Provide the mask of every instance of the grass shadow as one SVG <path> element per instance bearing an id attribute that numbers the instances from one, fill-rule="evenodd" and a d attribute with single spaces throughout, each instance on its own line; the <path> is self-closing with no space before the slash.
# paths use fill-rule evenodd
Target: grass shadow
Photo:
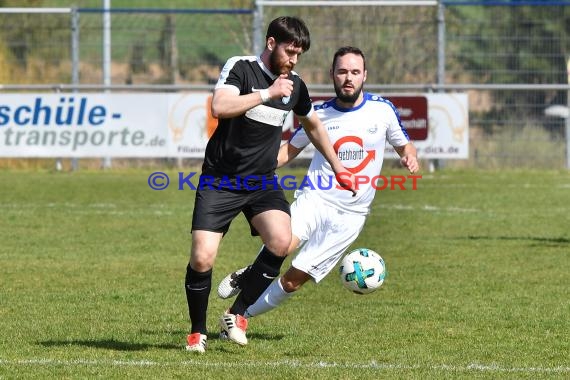
<path id="1" fill-rule="evenodd" d="M 283 334 L 270 334 L 258 333 L 250 332 L 252 333 L 247 333 L 247 335 L 248 339 L 263 340 L 268 340 L 277 341 L 281 340 L 286 336 Z"/>
<path id="2" fill-rule="evenodd" d="M 113 339 L 102 339 L 98 340 L 52 340 L 37 342 L 44 347 L 55 347 L 80 346 L 92 348 L 105 349 L 117 351 L 145 351 L 151 349 L 172 349 L 179 350 L 183 346 L 183 342 L 180 344 L 158 344 L 138 343 L 124 342 Z M 251 333 L 247 335 L 249 339 L 262 340 L 271 340 L 275 341 L 283 339 L 285 336 L 282 334 L 273 334 Z M 220 339 L 218 333 L 208 333 L 208 340 Z M 187 332 L 180 331 L 175 335 L 180 335 L 183 341 Z M 144 330 L 145 333 L 156 333 L 149 330 Z M 174 334 L 174 332 L 169 331 L 168 334 Z"/>
<path id="3" fill-rule="evenodd" d="M 185 330 L 161 330 L 152 330 L 144 329 L 139 331 L 141 334 L 152 335 L 167 335 L 180 336 L 184 338 L 190 333 Z M 277 341 L 282 339 L 286 336 L 283 334 L 269 334 L 252 332 L 248 332 L 246 336 L 250 339 L 269 340 Z M 207 336 L 209 340 L 220 339 L 218 332 L 208 332 Z"/>
<path id="4" fill-rule="evenodd" d="M 188 331 L 180 329 L 176 330 L 155 330 L 145 329 L 141 329 L 140 328 L 139 333 L 143 335 L 149 335 L 154 336 L 158 335 L 165 336 L 163 335 L 180 336 L 186 336 L 187 333 L 188 335 Z"/>
<path id="5" fill-rule="evenodd" d="M 118 351 L 143 351 L 151 349 L 180 349 L 180 345 L 168 344 L 157 344 L 137 343 L 123 342 L 112 339 L 103 339 L 99 340 L 74 340 L 54 341 L 54 340 L 38 342 L 41 346 L 47 347 L 81 346 L 93 348 L 106 349 Z"/>
<path id="6" fill-rule="evenodd" d="M 559 245 L 570 244 L 570 238 L 560 237 L 556 238 L 538 237 L 528 236 L 476 236 L 470 235 L 465 238 L 471 240 L 491 240 L 514 241 L 530 241 L 538 243 L 543 243 L 555 245 Z"/>

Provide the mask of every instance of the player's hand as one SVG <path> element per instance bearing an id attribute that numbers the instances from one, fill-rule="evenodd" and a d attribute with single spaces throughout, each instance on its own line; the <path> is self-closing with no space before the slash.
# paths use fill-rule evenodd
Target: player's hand
<path id="1" fill-rule="evenodd" d="M 293 81 L 288 78 L 288 74 L 281 74 L 268 89 L 271 98 L 279 98 L 291 96 L 293 89 Z"/>
<path id="2" fill-rule="evenodd" d="M 355 174 L 348 172 L 340 172 L 335 175 L 336 180 L 342 188 L 352 192 L 353 197 L 357 195 L 357 191 L 356 186 L 357 186 Z"/>
<path id="3" fill-rule="evenodd" d="M 419 164 L 416 156 L 414 155 L 406 155 L 400 159 L 401 164 L 408 169 L 411 174 L 416 173 L 419 169 Z"/>

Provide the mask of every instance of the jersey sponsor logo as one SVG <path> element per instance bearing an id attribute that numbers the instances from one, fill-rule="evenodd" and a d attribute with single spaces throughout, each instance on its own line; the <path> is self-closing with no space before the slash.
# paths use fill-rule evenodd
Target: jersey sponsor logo
<path id="1" fill-rule="evenodd" d="M 364 149 L 360 148 L 361 149 L 349 149 L 341 151 L 338 152 L 338 157 L 341 161 L 356 160 L 360 160 L 364 159 L 365 155 L 365 153 Z"/>
<path id="2" fill-rule="evenodd" d="M 347 150 L 341 151 L 342 145 L 346 143 L 352 143 L 356 144 L 363 149 L 363 141 L 360 137 L 356 136 L 344 136 L 335 142 L 333 147 L 338 156 L 340 160 L 347 160 L 361 159 L 361 162 L 356 166 L 352 168 L 345 167 L 351 173 L 355 174 L 363 170 L 367 166 L 369 162 L 375 159 L 376 151 L 374 150 L 366 150 L 366 156 L 364 156 L 364 149 L 356 151 L 352 150 Z"/>
<path id="3" fill-rule="evenodd" d="M 258 92 L 264 90 L 262 89 L 257 89 L 253 87 L 252 88 L 252 92 Z"/>
<path id="4" fill-rule="evenodd" d="M 252 120 L 278 127 L 282 127 L 288 115 L 289 111 L 278 109 L 271 107 L 263 105 L 259 105 L 253 108 L 252 108 L 245 113 L 245 116 Z"/>

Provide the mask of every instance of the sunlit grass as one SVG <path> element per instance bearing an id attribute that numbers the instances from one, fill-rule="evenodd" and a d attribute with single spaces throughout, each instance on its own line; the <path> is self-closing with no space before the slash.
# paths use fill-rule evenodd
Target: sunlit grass
<path id="1" fill-rule="evenodd" d="M 209 350 L 204 356 L 191 355 L 182 349 L 189 326 L 183 284 L 190 243 L 190 227 L 194 195 L 190 190 L 151 191 L 146 182 L 151 170 L 62 172 L 0 171 L 0 344 L 0 378 L 177 378 L 323 378 L 524 378 L 563 378 L 569 375 L 570 302 L 567 295 L 570 269 L 569 191 L 570 176 L 567 172 L 511 171 L 443 171 L 432 174 L 424 173 L 417 190 L 379 192 L 364 230 L 354 246 L 367 246 L 380 252 L 386 261 L 389 274 L 381 290 L 366 296 L 356 296 L 341 287 L 336 271 L 318 285 L 309 283 L 281 308 L 250 320 L 250 344 L 242 348 L 217 339 L 219 315 L 232 302 L 219 300 L 212 291 L 209 312 Z M 214 271 L 214 287 L 226 273 L 247 263 L 255 256 L 260 241 L 250 236 L 244 217 L 237 218 L 223 242 Z M 301 176 L 303 169 L 281 172 Z M 383 174 L 403 174 L 398 169 Z M 175 178 L 175 170 L 165 170 Z"/>

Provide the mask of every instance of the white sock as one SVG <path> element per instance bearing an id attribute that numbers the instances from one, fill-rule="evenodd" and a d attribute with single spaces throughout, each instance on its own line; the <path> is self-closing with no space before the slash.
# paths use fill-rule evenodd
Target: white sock
<path id="1" fill-rule="evenodd" d="M 281 282 L 279 277 L 277 280 L 273 281 L 260 297 L 256 300 L 254 304 L 250 305 L 245 312 L 244 315 L 245 318 L 253 317 L 269 311 L 277 307 L 284 301 L 290 297 L 294 292 L 288 293 L 283 289 Z"/>

